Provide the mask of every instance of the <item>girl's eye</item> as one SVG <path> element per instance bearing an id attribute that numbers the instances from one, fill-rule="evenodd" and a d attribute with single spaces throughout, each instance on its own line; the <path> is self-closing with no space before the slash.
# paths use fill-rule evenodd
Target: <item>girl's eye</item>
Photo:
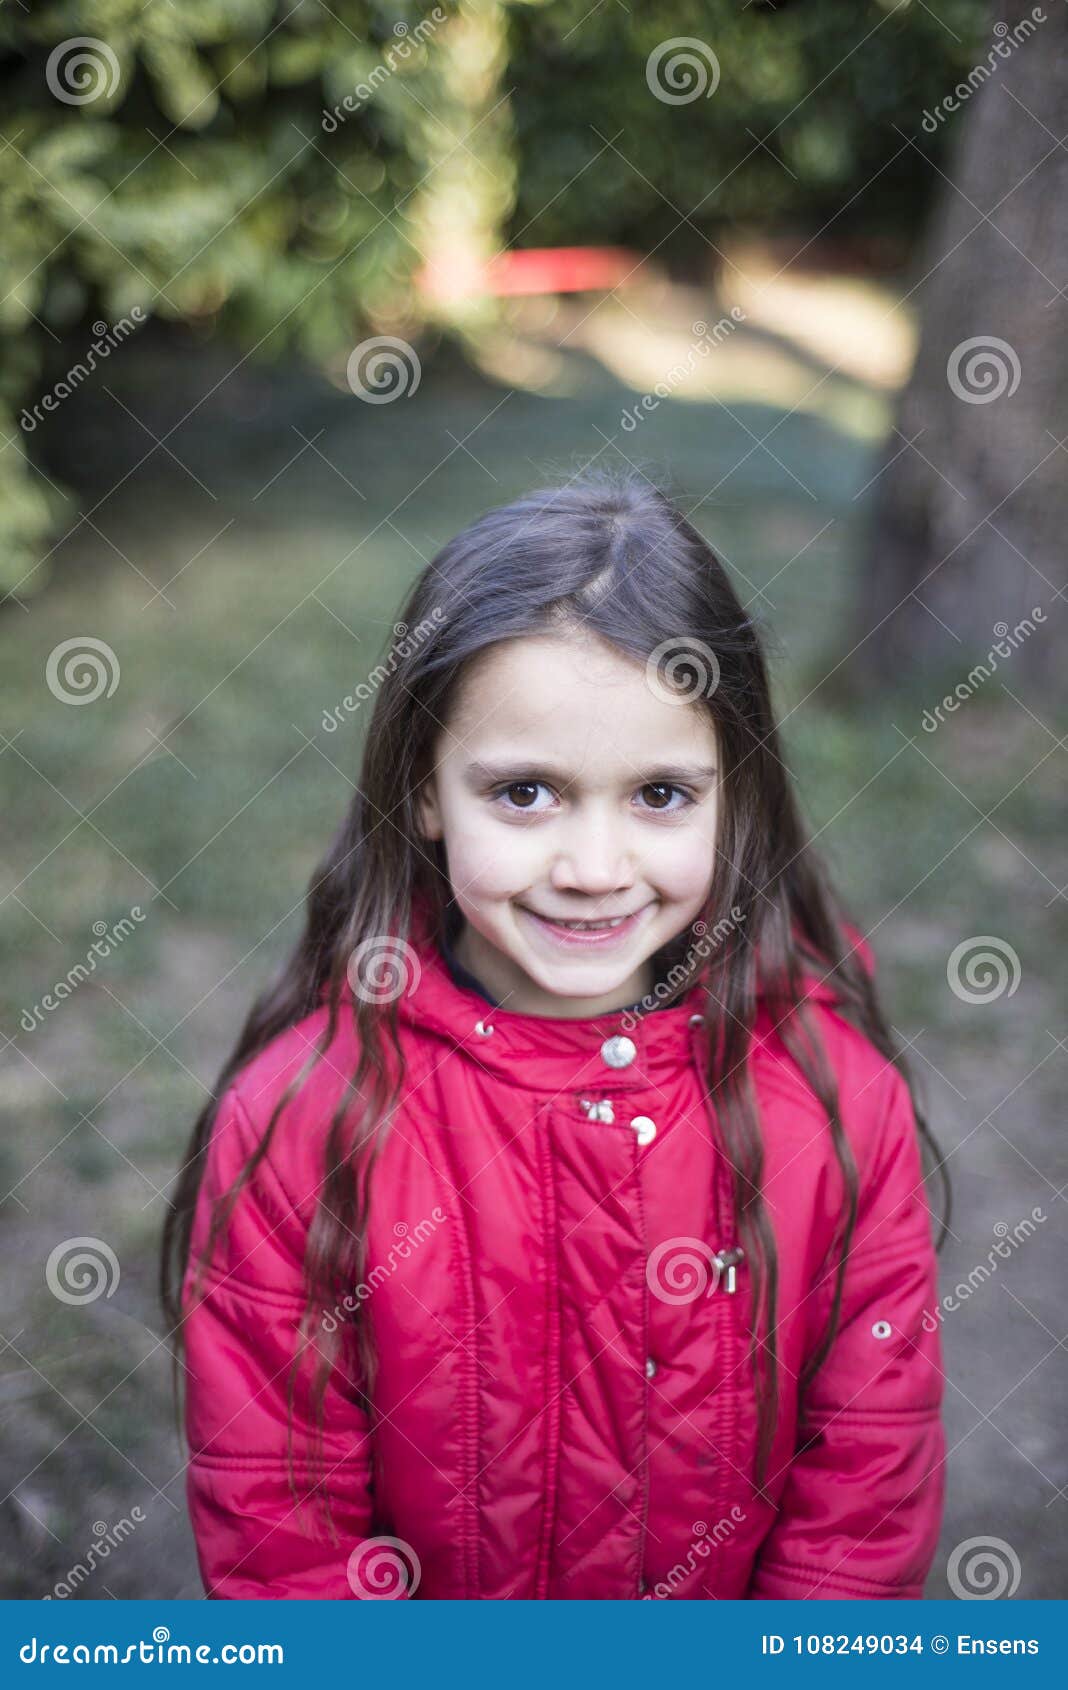
<path id="1" fill-rule="evenodd" d="M 649 783 L 641 789 L 643 796 L 653 794 L 654 800 L 648 807 L 660 811 L 679 810 L 693 802 L 692 797 L 681 788 L 669 783 Z M 665 799 L 669 799 L 671 794 L 677 795 L 683 802 L 671 806 Z"/>
<path id="2" fill-rule="evenodd" d="M 495 802 L 501 803 L 506 810 L 540 813 L 549 807 L 553 797 L 545 783 L 530 781 L 516 781 L 500 788 L 492 795 Z M 671 783 L 648 783 L 640 789 L 644 798 L 650 800 L 642 806 L 661 813 L 675 813 L 693 803 L 694 798 L 683 789 Z M 545 794 L 548 802 L 538 802 L 538 793 Z M 679 802 L 671 803 L 673 795 Z"/>
<path id="3" fill-rule="evenodd" d="M 497 800 L 508 799 L 505 807 L 516 810 L 533 811 L 546 807 L 535 803 L 539 791 L 548 792 L 548 788 L 539 782 L 520 781 L 511 783 L 497 791 L 493 796 Z"/>

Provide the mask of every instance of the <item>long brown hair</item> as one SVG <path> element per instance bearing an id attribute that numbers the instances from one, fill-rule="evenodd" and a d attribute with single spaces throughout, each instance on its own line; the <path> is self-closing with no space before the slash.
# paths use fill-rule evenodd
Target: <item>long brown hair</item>
<path id="1" fill-rule="evenodd" d="M 310 880 L 303 935 L 274 983 L 258 997 L 195 1127 L 162 1237 L 161 1291 L 165 1318 L 176 1337 L 175 1378 L 182 1345 L 181 1285 L 188 1265 L 194 1213 L 219 1100 L 237 1074 L 272 1040 L 328 1000 L 328 1019 L 318 1044 L 276 1105 L 262 1139 L 229 1192 L 216 1199 L 201 1268 L 268 1145 L 280 1114 L 335 1039 L 349 961 L 362 941 L 408 938 L 414 896 L 427 897 L 441 933 L 451 896 L 442 843 L 424 839 L 415 802 L 467 661 L 497 641 L 576 626 L 645 664 L 652 659 L 710 711 L 721 747 L 723 805 L 706 913 L 709 928 L 726 909 L 740 912 L 728 941 L 672 970 L 668 1003 L 699 983 L 705 990 L 712 1028 L 707 1089 L 733 1180 L 735 1224 L 753 1275 L 750 1350 L 758 1409 L 757 1484 L 762 1487 L 775 1431 L 778 1379 L 776 1242 L 762 1192 L 764 1149 L 748 1060 L 760 989 L 781 1035 L 824 1109 L 843 1181 L 843 1205 L 833 1254 L 834 1292 L 827 1327 L 800 1380 L 803 1391 L 828 1355 L 838 1326 L 845 1269 L 857 1215 L 858 1173 L 840 1118 L 837 1086 L 803 989 L 813 969 L 833 984 L 843 1012 L 903 1075 L 912 1096 L 923 1153 L 942 1173 L 945 1202 L 939 1249 L 948 1229 L 948 1186 L 942 1161 L 841 910 L 802 824 L 777 734 L 761 640 L 713 550 L 666 496 L 639 474 L 587 474 L 564 485 L 536 490 L 477 519 L 445 546 L 419 576 L 401 613 L 404 634 L 375 674 L 375 699 L 355 795 L 333 841 Z M 395 1003 L 349 996 L 359 1057 L 330 1123 L 325 1166 L 304 1260 L 305 1305 L 289 1387 L 291 1484 L 293 1383 L 309 1343 L 317 1354 L 311 1393 L 321 1451 L 324 1394 L 337 1359 L 342 1332 L 320 1318 L 342 1289 L 362 1279 L 374 1163 L 402 1094 L 403 1072 Z M 367 1320 L 355 1317 L 365 1399 L 371 1405 L 376 1360 Z"/>

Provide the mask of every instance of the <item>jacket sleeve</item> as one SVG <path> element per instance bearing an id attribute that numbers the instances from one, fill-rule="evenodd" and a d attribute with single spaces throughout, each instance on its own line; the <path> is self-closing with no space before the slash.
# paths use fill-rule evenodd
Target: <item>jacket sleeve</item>
<path id="1" fill-rule="evenodd" d="M 322 1456 L 325 1484 L 316 1493 L 310 1464 L 312 1347 L 306 1352 L 293 1395 L 293 1468 L 302 1504 L 299 1510 L 290 1485 L 287 1462 L 287 1387 L 303 1303 L 301 1284 L 307 1226 L 266 1156 L 243 1189 L 203 1277 L 200 1300 L 192 1300 L 193 1267 L 207 1240 L 210 1199 L 228 1189 L 257 1144 L 258 1135 L 236 1090 L 230 1087 L 217 1110 L 195 1214 L 190 1257 L 183 1284 L 186 1429 L 190 1450 L 187 1496 L 200 1569 L 208 1597 L 219 1599 L 355 1599 L 397 1569 L 371 1538 L 370 1429 L 355 1386 L 336 1368 L 325 1393 Z M 324 1489 L 331 1499 L 335 1535 L 332 1539 L 320 1499 Z"/>
<path id="2" fill-rule="evenodd" d="M 839 1327 L 832 1349 L 809 1387 L 779 1513 L 760 1550 L 749 1591 L 750 1599 L 919 1598 L 936 1550 L 943 1508 L 945 1444 L 940 1415 L 943 1386 L 935 1254 L 913 1108 L 902 1075 L 889 1067 L 889 1095 L 867 1168 L 857 1154 L 861 1185 L 854 1245 L 846 1270 Z M 814 1336 L 823 1330 L 834 1276 L 814 1297 L 821 1317 Z"/>

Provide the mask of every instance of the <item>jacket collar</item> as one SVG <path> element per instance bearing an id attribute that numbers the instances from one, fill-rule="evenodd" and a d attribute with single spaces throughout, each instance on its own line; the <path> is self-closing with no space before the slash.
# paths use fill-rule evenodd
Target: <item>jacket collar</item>
<path id="1" fill-rule="evenodd" d="M 397 961 L 398 975 L 406 983 L 397 1001 L 398 1020 L 420 1038 L 441 1045 L 434 1065 L 459 1050 L 485 1071 L 513 1081 L 528 1090 L 555 1093 L 572 1086 L 594 1095 L 666 1085 L 679 1067 L 691 1061 L 706 1062 L 707 996 L 700 984 L 693 986 L 675 1003 L 637 1017 L 622 1008 L 596 1017 L 575 1019 L 537 1016 L 491 1007 L 480 994 L 454 981 L 441 950 L 431 905 L 424 893 L 413 900 L 409 938 Z M 825 1002 L 838 1001 L 832 983 L 807 974 L 809 999 Z M 352 996 L 347 981 L 342 996 Z"/>
<path id="2" fill-rule="evenodd" d="M 705 1021 L 700 1012 L 706 995 L 696 985 L 675 1004 L 638 1017 L 621 1009 L 585 1019 L 545 1017 L 492 1008 L 481 995 L 454 982 L 432 930 L 425 904 L 414 908 L 411 938 L 413 986 L 398 1001 L 399 1018 L 423 1035 L 440 1040 L 443 1049 L 462 1049 L 479 1067 L 520 1083 L 524 1088 L 554 1092 L 571 1085 L 599 1091 L 632 1089 L 666 1082 L 672 1070 L 689 1060 Z"/>

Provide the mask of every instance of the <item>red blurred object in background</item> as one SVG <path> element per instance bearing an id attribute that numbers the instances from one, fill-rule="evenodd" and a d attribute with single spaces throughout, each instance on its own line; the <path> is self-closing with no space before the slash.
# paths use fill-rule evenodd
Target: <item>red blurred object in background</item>
<path id="1" fill-rule="evenodd" d="M 469 265 L 459 258 L 453 265 L 440 262 L 419 272 L 418 285 L 423 292 L 438 298 L 453 298 L 481 294 L 500 296 L 564 293 L 613 289 L 627 279 L 642 263 L 642 255 L 624 248 L 602 247 L 569 247 L 502 251 L 484 264 Z"/>

